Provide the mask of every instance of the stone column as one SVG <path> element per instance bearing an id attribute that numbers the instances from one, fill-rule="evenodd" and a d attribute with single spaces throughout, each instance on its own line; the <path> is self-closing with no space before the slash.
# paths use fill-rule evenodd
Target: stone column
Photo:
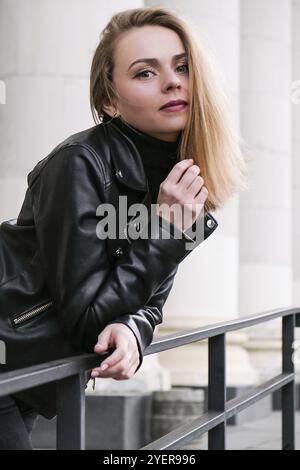
<path id="1" fill-rule="evenodd" d="M 300 238 L 300 212 L 299 208 L 300 194 L 300 33 L 299 29 L 300 15 L 300 0 L 293 0 L 292 21 L 292 51 L 293 55 L 292 60 L 292 110 L 293 126 L 292 131 L 293 163 L 293 222 L 294 226 L 293 233 L 293 264 L 294 276 L 293 303 L 299 305 L 300 305 L 300 246 L 299 242 Z"/>
<path id="2" fill-rule="evenodd" d="M 292 301 L 292 207 L 291 113 L 291 1 L 273 0 L 241 0 L 241 127 L 242 135 L 249 147 L 252 158 L 250 174 L 250 191 L 242 194 L 240 209 L 240 300 L 239 307 L 242 314 L 252 314 L 290 305 Z M 280 322 L 276 321 L 251 328 L 249 346 L 252 360 L 259 370 L 262 379 L 269 377 L 281 369 L 280 352 Z"/>
<path id="3" fill-rule="evenodd" d="M 192 329 L 205 325 L 239 317 L 239 198 L 237 194 L 222 210 L 215 213 L 219 226 L 216 232 L 181 263 L 171 292 L 164 309 L 165 315 L 164 321 L 159 330 L 161 335 Z M 148 6 L 160 5 L 168 7 L 176 11 L 184 17 L 214 55 L 220 71 L 224 78 L 232 103 L 233 112 L 239 124 L 240 37 L 240 18 L 239 1 L 207 0 L 185 2 L 181 0 L 173 1 L 148 1 L 144 2 Z M 201 386 L 207 384 L 207 345 L 201 342 L 164 352 L 159 354 L 160 362 L 172 373 L 172 385 L 192 385 Z M 231 386 L 245 386 L 254 384 L 257 380 L 256 372 L 251 365 L 245 346 L 245 334 L 239 333 L 228 335 L 227 348 L 227 383 Z"/>
<path id="4" fill-rule="evenodd" d="M 292 247 L 293 253 L 293 304 L 300 307 L 300 248 L 299 244 L 300 236 L 300 212 L 299 208 L 300 194 L 300 34 L 299 30 L 300 12 L 300 0 L 293 0 L 292 5 L 292 118 L 293 122 L 292 127 L 292 154 L 293 158 L 292 162 L 293 168 L 293 207 L 292 211 L 293 225 L 293 243 Z M 300 334 L 299 329 L 296 330 L 297 348 L 299 348 Z M 296 368 L 299 382 L 300 378 L 299 364 L 295 364 L 299 367 Z"/>
<path id="5" fill-rule="evenodd" d="M 52 148 L 69 135 L 92 125 L 93 123 L 89 108 L 89 70 L 93 49 L 96 45 L 98 34 L 106 19 L 108 10 L 104 16 L 100 1 L 69 0 L 65 1 L 40 0 L 0 0 L 0 42 L 1 46 L 0 65 L 0 79 L 6 83 L 6 104 L 0 106 L 1 131 L 0 146 L 1 155 L 0 164 L 0 219 L 4 220 L 17 217 L 27 185 L 26 176 L 35 164 L 46 155 Z"/>

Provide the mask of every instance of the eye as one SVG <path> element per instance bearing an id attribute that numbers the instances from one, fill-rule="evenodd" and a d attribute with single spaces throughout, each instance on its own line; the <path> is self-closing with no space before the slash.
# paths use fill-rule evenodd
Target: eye
<path id="1" fill-rule="evenodd" d="M 137 75 L 136 74 L 134 78 L 136 78 L 142 76 L 144 74 L 149 72 L 154 73 L 154 71 L 149 69 L 139 72 Z M 150 77 L 145 77 L 145 76 L 142 78 L 148 78 Z"/>
<path id="2" fill-rule="evenodd" d="M 187 72 L 188 70 L 188 64 L 186 63 L 184 64 L 182 64 L 178 66 L 178 68 L 181 67 L 187 67 Z"/>
<path id="3" fill-rule="evenodd" d="M 143 76 L 143 74 L 151 72 L 149 73 L 155 73 L 153 69 L 147 69 L 145 70 L 140 72 L 136 75 L 135 76 L 134 78 L 140 77 L 145 78 L 151 78 L 149 77 Z M 187 67 L 187 72 L 188 70 L 188 64 L 186 63 L 184 64 L 178 65 L 177 70 L 180 67 Z"/>

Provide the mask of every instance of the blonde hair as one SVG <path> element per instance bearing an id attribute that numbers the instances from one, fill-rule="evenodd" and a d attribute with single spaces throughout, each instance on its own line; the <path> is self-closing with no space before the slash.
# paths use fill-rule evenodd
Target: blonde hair
<path id="1" fill-rule="evenodd" d="M 106 113 L 101 108 L 107 101 L 114 105 L 116 96 L 112 81 L 114 49 L 121 35 L 131 29 L 148 25 L 155 25 L 168 28 L 176 32 L 180 38 L 188 55 L 189 73 L 189 102 L 187 123 L 183 131 L 180 146 L 180 159 L 193 158 L 195 163 L 200 167 L 200 174 L 209 193 L 205 203 L 205 210 L 212 211 L 222 207 L 227 199 L 232 196 L 235 192 L 248 189 L 246 181 L 246 163 L 242 155 L 238 136 L 228 106 L 229 102 L 216 70 L 200 42 L 198 37 L 189 27 L 185 21 L 170 9 L 158 7 L 125 10 L 113 15 L 109 22 L 101 33 L 100 40 L 93 57 L 90 76 L 90 105 L 95 123 L 103 122 Z"/>

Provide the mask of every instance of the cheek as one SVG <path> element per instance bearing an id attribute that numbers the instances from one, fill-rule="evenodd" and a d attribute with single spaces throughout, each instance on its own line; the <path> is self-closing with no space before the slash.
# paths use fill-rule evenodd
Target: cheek
<path id="1" fill-rule="evenodd" d="M 182 76 L 181 82 L 181 86 L 184 90 L 188 90 L 189 88 L 189 77 L 187 76 L 183 77 Z"/>
<path id="2" fill-rule="evenodd" d="M 150 104 L 157 100 L 158 92 L 157 87 L 158 85 L 154 81 L 150 82 L 144 82 L 137 79 L 131 79 L 131 80 L 123 82 L 121 86 L 119 86 L 119 92 L 122 96 L 125 102 L 129 105 L 137 105 Z"/>

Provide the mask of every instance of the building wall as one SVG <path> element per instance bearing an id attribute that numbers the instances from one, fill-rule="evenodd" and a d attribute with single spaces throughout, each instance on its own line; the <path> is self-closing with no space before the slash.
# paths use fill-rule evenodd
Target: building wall
<path id="1" fill-rule="evenodd" d="M 261 311 L 300 302 L 300 252 L 298 240 L 300 231 L 299 201 L 300 187 L 300 133 L 300 104 L 292 104 L 291 91 L 292 83 L 300 79 L 300 33 L 300 0 L 175 0 L 169 1 L 113 0 L 109 3 L 99 0 L 0 0 L 0 220 L 12 219 L 18 215 L 27 185 L 26 176 L 35 164 L 49 153 L 55 145 L 69 135 L 94 125 L 89 107 L 89 73 L 91 61 L 101 31 L 114 12 L 129 8 L 158 5 L 169 7 L 183 16 L 213 54 L 231 99 L 233 115 L 252 156 L 250 167 L 250 191 L 233 197 L 224 209 L 214 214 L 220 224 L 216 234 L 186 260 L 181 265 L 165 309 L 165 320 L 156 334 L 163 334 Z M 268 327 L 230 336 L 228 355 L 229 383 L 234 384 L 254 383 L 278 364 L 276 357 L 280 347 L 278 323 Z M 164 369 L 170 372 L 173 383 L 202 384 L 206 379 L 206 349 L 200 344 L 160 355 L 160 361 Z M 141 377 L 153 374 L 148 358 L 139 372 Z M 6 90 L 5 105 L 1 96 L 4 86 Z M 264 364 L 263 356 L 267 351 L 269 360 Z"/>

